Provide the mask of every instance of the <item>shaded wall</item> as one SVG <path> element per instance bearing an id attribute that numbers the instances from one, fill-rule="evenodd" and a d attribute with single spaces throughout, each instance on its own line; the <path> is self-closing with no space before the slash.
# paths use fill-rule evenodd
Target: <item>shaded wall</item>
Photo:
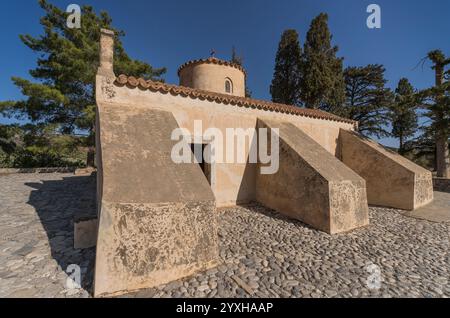
<path id="1" fill-rule="evenodd" d="M 433 187 L 435 191 L 445 192 L 450 193 L 450 179 L 446 178 L 433 178 Z"/>

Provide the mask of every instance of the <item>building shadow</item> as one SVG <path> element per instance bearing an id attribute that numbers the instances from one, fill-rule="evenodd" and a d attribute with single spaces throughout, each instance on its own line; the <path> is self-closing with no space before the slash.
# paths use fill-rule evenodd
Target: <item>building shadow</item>
<path id="1" fill-rule="evenodd" d="M 80 266 L 81 274 L 81 287 L 92 294 L 93 273 L 95 257 L 95 247 L 81 250 L 74 248 L 74 220 L 83 217 L 89 217 L 96 216 L 96 180 L 94 176 L 72 176 L 58 180 L 43 180 L 42 183 L 26 183 L 26 185 L 34 189 L 31 192 L 27 203 L 34 207 L 47 234 L 51 255 L 60 267 L 62 271 L 66 271 L 69 265 L 74 264 Z"/>
<path id="2" fill-rule="evenodd" d="M 261 214 L 269 217 L 275 219 L 294 224 L 300 227 L 305 227 L 310 229 L 315 230 L 313 227 L 301 221 L 287 216 L 282 214 L 274 209 L 268 207 L 263 204 L 256 199 L 257 175 L 261 172 L 257 169 L 260 169 L 260 165 L 256 163 L 251 163 L 248 157 L 246 162 L 242 180 L 239 188 L 237 198 L 236 205 L 244 208 L 250 211 L 248 212 Z"/>
<path id="3" fill-rule="evenodd" d="M 297 227 L 301 227 L 309 229 L 315 231 L 320 231 L 315 228 L 299 220 L 282 214 L 277 211 L 266 206 L 256 201 L 253 201 L 244 205 L 239 205 L 252 213 L 261 214 L 273 219 L 276 219 L 288 223 L 295 225 Z"/>
<path id="4" fill-rule="evenodd" d="M 245 205 L 253 201 L 256 197 L 256 183 L 257 171 L 259 164 L 255 162 L 250 162 L 250 152 L 258 154 L 258 136 L 256 132 L 252 140 L 249 140 L 249 152 L 246 159 L 244 170 L 241 182 L 238 191 L 236 201 L 236 205 Z"/>
<path id="5" fill-rule="evenodd" d="M 258 165 L 254 163 L 249 163 L 247 159 L 247 163 L 245 165 L 243 176 L 239 188 L 236 201 L 236 205 L 244 205 L 254 200 L 256 195 L 256 170 L 258 167 Z"/>

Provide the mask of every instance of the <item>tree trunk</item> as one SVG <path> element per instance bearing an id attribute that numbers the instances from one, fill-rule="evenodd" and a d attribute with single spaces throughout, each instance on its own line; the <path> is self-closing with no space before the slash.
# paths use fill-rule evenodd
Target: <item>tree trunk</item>
<path id="1" fill-rule="evenodd" d="M 435 133 L 436 139 L 436 164 L 437 176 L 439 177 L 450 178 L 450 164 L 448 142 L 448 137 L 446 133 L 444 128 L 438 128 Z M 435 69 L 435 81 L 436 87 L 440 87 L 442 85 L 443 77 L 443 65 L 439 64 L 436 64 Z M 438 114 L 437 118 L 438 122 L 443 120 L 441 114 Z M 438 102 L 438 99 L 435 100 Z"/>
<path id="2" fill-rule="evenodd" d="M 87 167 L 95 167 L 95 147 L 88 147 L 87 157 L 86 164 Z"/>
<path id="3" fill-rule="evenodd" d="M 440 177 L 446 178 L 450 178 L 450 163 L 449 152 L 448 141 L 445 135 L 443 136 L 441 135 L 437 137 L 436 142 L 436 164 L 437 176 Z"/>
<path id="4" fill-rule="evenodd" d="M 90 131 L 88 145 L 89 143 L 88 149 L 86 162 L 86 166 L 94 168 L 95 166 L 95 124 L 91 129 Z"/>
<path id="5" fill-rule="evenodd" d="M 399 154 L 403 155 L 404 154 L 403 143 L 403 136 L 404 135 L 400 134 L 399 139 Z"/>

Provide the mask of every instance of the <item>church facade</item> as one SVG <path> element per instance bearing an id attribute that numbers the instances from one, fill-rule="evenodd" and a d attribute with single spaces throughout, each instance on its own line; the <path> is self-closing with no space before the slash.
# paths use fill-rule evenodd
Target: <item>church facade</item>
<path id="1" fill-rule="evenodd" d="M 368 204 L 412 210 L 433 200 L 431 173 L 371 140 L 362 137 L 356 132 L 358 123 L 326 112 L 280 104 L 245 97 L 245 71 L 241 66 L 212 57 L 188 62 L 181 66 L 178 72 L 181 85 L 171 85 L 113 73 L 114 33 L 102 29 L 100 60 L 96 86 L 97 114 L 97 167 L 98 229 L 94 292 L 95 296 L 121 293 L 159 285 L 217 265 L 219 261 L 217 231 L 218 208 L 257 202 L 292 218 L 297 219 L 319 230 L 332 234 L 345 232 L 369 225 Z M 256 133 L 243 136 L 248 143 L 233 142 L 230 149 L 243 153 L 244 162 L 206 162 L 205 157 L 189 163 L 178 163 L 173 160 L 173 149 L 179 140 L 174 140 L 173 131 L 180 128 L 187 132 L 186 147 L 201 149 L 201 154 L 206 156 L 210 140 L 203 133 L 212 127 L 226 136 L 227 129 Z M 249 160 L 252 151 L 261 147 L 263 141 L 268 142 L 277 155 L 277 169 L 272 173 L 260 173 L 267 162 Z M 270 138 L 264 141 L 261 131 L 269 131 Z"/>

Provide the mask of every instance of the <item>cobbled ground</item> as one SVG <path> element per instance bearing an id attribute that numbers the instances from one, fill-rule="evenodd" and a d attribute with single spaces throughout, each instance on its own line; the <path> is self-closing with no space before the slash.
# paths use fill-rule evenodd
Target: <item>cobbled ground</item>
<path id="1" fill-rule="evenodd" d="M 222 209 L 219 213 L 219 228 L 221 264 L 215 268 L 199 274 L 155 288 L 138 291 L 121 297 L 450 297 L 450 288 L 449 223 L 435 223 L 403 216 L 400 210 L 375 207 L 370 207 L 370 226 L 347 233 L 332 236 L 313 229 L 298 221 L 288 219 L 273 211 L 258 205 Z M 95 248 L 76 251 L 73 247 L 73 220 L 76 215 L 95 213 L 95 178 L 68 174 L 13 174 L 0 176 L 0 297 L 91 297 Z M 81 267 L 82 288 L 72 289 L 66 287 L 72 263 Z"/>

